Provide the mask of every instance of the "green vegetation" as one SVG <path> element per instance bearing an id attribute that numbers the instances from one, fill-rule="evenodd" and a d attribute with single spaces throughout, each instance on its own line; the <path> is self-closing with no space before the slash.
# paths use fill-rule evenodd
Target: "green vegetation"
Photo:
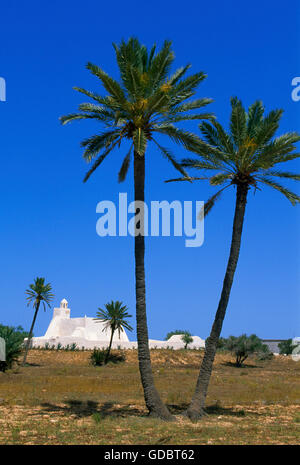
<path id="1" fill-rule="evenodd" d="M 179 335 L 186 334 L 186 333 L 190 334 L 190 332 L 186 330 L 182 330 L 178 329 L 180 330 L 176 330 L 168 332 L 165 338 L 165 340 L 171 339 L 170 338 L 174 335 Z"/>
<path id="2" fill-rule="evenodd" d="M 224 348 L 232 353 L 236 357 L 235 364 L 237 367 L 241 367 L 246 359 L 251 355 L 255 353 L 259 355 L 261 359 L 265 356 L 268 360 L 270 352 L 267 345 L 262 343 L 261 339 L 259 339 L 255 334 L 248 336 L 244 334 L 238 337 L 231 336 L 225 341 Z"/>
<path id="3" fill-rule="evenodd" d="M 109 354 L 107 350 L 103 349 L 98 349 L 94 348 L 92 352 L 90 358 L 92 365 L 96 366 L 100 366 L 105 365 L 109 362 L 115 363 L 125 362 L 126 358 L 124 353 L 117 353 L 119 354 L 109 352 Z"/>
<path id="4" fill-rule="evenodd" d="M 100 308 L 95 319 L 97 321 L 104 323 L 103 331 L 107 331 L 108 329 L 111 331 L 111 335 L 110 340 L 104 361 L 104 365 L 109 361 L 110 357 L 110 353 L 114 334 L 117 330 L 119 336 L 126 328 L 129 332 L 133 329 L 125 319 L 131 318 L 132 315 L 128 314 L 126 306 L 120 301 L 112 301 L 109 303 L 105 304 L 105 310 Z"/>
<path id="5" fill-rule="evenodd" d="M 182 339 L 182 340 L 185 344 L 184 350 L 185 349 L 187 349 L 189 344 L 190 344 L 194 341 L 193 340 L 191 333 L 189 331 L 185 331 L 181 339 Z"/>
<path id="6" fill-rule="evenodd" d="M 287 340 L 283 341 L 278 344 L 279 352 L 280 354 L 287 355 L 291 355 L 293 351 L 297 346 L 297 344 L 293 344 L 292 338 Z"/>
<path id="7" fill-rule="evenodd" d="M 29 333 L 25 349 L 24 357 L 23 362 L 23 366 L 26 363 L 27 355 L 30 345 L 33 333 L 34 326 L 41 302 L 45 311 L 46 305 L 50 308 L 50 303 L 54 296 L 51 292 L 52 288 L 50 284 L 45 284 L 45 278 L 41 278 L 37 277 L 34 281 L 34 283 L 30 285 L 28 290 L 26 290 L 27 297 L 28 303 L 28 307 L 32 302 L 35 311 L 31 327 Z"/>
<path id="8" fill-rule="evenodd" d="M 12 368 L 13 364 L 18 362 L 18 360 L 23 350 L 23 346 L 24 338 L 28 337 L 28 333 L 24 331 L 21 326 L 15 327 L 5 326 L 0 323 L 0 336 L 5 340 L 6 350 L 6 362 L 0 362 L 0 371 L 4 372 L 8 369 Z"/>

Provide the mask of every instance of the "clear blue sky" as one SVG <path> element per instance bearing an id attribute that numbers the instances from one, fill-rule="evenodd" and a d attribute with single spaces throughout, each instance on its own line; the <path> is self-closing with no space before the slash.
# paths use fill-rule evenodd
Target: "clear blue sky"
<path id="1" fill-rule="evenodd" d="M 25 304 L 25 290 L 36 276 L 44 276 L 53 285 L 56 307 L 64 296 L 70 302 L 72 316 L 95 316 L 97 309 L 113 298 L 125 301 L 134 316 L 135 309 L 133 238 L 101 238 L 96 235 L 96 204 L 103 199 L 116 200 L 119 191 L 124 192 L 132 199 L 132 171 L 123 185 L 118 184 L 117 175 L 124 152 L 114 152 L 86 184 L 81 181 L 87 168 L 78 142 L 95 132 L 95 126 L 86 121 L 62 127 L 58 120 L 59 116 L 74 111 L 79 103 L 88 100 L 71 89 L 75 85 L 101 92 L 98 82 L 85 68 L 86 61 L 94 62 L 116 77 L 117 71 L 112 43 L 134 35 L 148 46 L 169 39 L 173 41 L 177 67 L 191 63 L 193 72 L 204 70 L 209 76 L 199 88 L 198 97 L 212 97 L 215 101 L 210 107 L 223 125 L 228 123 L 230 96 L 237 95 L 247 106 L 257 99 L 262 99 L 268 111 L 280 107 L 285 109 L 280 132 L 299 129 L 299 104 L 291 100 L 291 79 L 299 74 L 299 6 L 296 0 L 287 3 L 261 0 L 216 2 L 190 1 L 114 2 L 63 0 L 50 2 L 12 0 L 1 5 L 1 49 L 0 74 L 7 82 L 7 102 L 0 102 L 1 132 L 0 147 L 1 159 L 0 206 L 1 212 L 0 323 L 29 328 L 33 312 Z M 249 196 L 240 258 L 222 335 L 254 333 L 263 338 L 286 338 L 300 335 L 299 296 L 299 208 L 291 206 L 282 195 L 267 188 Z M 234 192 L 228 191 L 205 222 L 205 244 L 199 248 L 185 248 L 183 238 L 148 238 L 146 258 L 147 302 L 150 338 L 162 339 L 170 329 L 184 328 L 204 338 L 208 336 L 218 302 L 229 250 L 234 204 Z M 206 200 L 213 190 L 206 184 L 164 184 L 164 180 L 175 176 L 174 168 L 149 146 L 147 157 L 146 195 L 148 200 Z M 39 313 L 34 335 L 44 335 L 53 309 Z M 299 172 L 299 163 L 293 161 L 288 168 Z M 174 146 L 174 152 L 179 159 L 186 154 Z M 188 126 L 197 132 L 197 123 Z"/>

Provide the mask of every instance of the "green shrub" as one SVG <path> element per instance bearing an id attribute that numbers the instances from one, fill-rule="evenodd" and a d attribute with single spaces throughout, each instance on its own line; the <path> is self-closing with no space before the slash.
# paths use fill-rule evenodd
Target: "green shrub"
<path id="1" fill-rule="evenodd" d="M 107 353 L 107 349 L 98 349 L 94 348 L 92 352 L 90 359 L 91 363 L 95 366 L 100 366 L 104 365 L 105 359 Z M 108 362 L 117 363 L 124 362 L 126 358 L 124 354 L 116 354 L 111 352 L 109 355 Z"/>
<path id="2" fill-rule="evenodd" d="M 271 360 L 274 356 L 272 352 L 271 352 L 266 344 L 263 344 L 261 348 L 258 350 L 257 355 L 257 360 L 262 361 Z"/>
<path id="3" fill-rule="evenodd" d="M 185 344 L 184 349 L 187 349 L 189 344 L 190 344 L 194 341 L 193 340 L 191 333 L 189 331 L 185 331 L 181 338 L 184 343 Z"/>
<path id="4" fill-rule="evenodd" d="M 220 337 L 217 344 L 217 350 L 219 351 L 223 351 L 227 350 L 226 347 L 227 339 L 222 337 Z"/>
<path id="5" fill-rule="evenodd" d="M 18 359 L 22 352 L 23 346 L 24 338 L 28 336 L 28 333 L 24 331 L 22 327 L 18 326 L 19 327 L 15 327 L 5 326 L 0 324 L 0 336 L 5 340 L 6 348 L 6 361 L 0 363 L 0 371 L 5 371 L 11 368 L 14 362 L 18 362 Z"/>
<path id="6" fill-rule="evenodd" d="M 168 333 L 167 334 L 165 338 L 165 340 L 171 339 L 170 338 L 174 335 L 182 335 L 188 333 L 190 334 L 189 331 L 185 330 L 176 330 L 172 331 Z"/>
<path id="7" fill-rule="evenodd" d="M 236 358 L 235 364 L 237 367 L 241 367 L 243 363 L 248 357 L 250 355 L 256 353 L 262 356 L 266 357 L 270 352 L 268 346 L 264 344 L 255 334 L 248 336 L 244 334 L 238 337 L 230 336 L 227 340 L 224 348 L 228 350 L 234 354 Z"/>
<path id="8" fill-rule="evenodd" d="M 282 355 L 291 355 L 293 351 L 297 346 L 297 344 L 293 344 L 292 338 L 287 340 L 283 341 L 278 344 L 279 352 Z"/>

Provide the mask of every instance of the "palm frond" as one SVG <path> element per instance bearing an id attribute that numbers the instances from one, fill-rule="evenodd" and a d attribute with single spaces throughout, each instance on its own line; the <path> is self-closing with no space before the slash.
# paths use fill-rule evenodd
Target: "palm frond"
<path id="1" fill-rule="evenodd" d="M 192 120 L 206 120 L 213 119 L 213 117 L 214 117 L 212 113 L 202 113 L 198 114 L 192 114 L 194 115 L 188 114 L 184 115 L 170 116 L 166 118 L 166 121 L 170 123 L 174 123 L 187 120 L 187 121 Z"/>
<path id="2" fill-rule="evenodd" d="M 94 171 L 97 169 L 104 160 L 106 157 L 114 148 L 120 140 L 119 138 L 117 141 L 116 141 L 106 149 L 104 153 L 100 156 L 98 158 L 94 163 L 90 169 L 86 174 L 84 178 L 83 182 L 86 182 Z"/>
<path id="3" fill-rule="evenodd" d="M 230 99 L 232 108 L 230 120 L 230 127 L 232 138 L 237 147 L 241 146 L 246 136 L 247 132 L 246 113 L 242 105 L 241 101 L 234 97 Z"/>
<path id="4" fill-rule="evenodd" d="M 161 146 L 157 141 L 153 139 L 153 141 L 159 149 L 163 155 L 165 157 L 170 161 L 176 170 L 180 172 L 183 176 L 189 180 L 189 176 L 183 168 L 179 162 L 177 162 L 175 158 L 169 150 Z"/>
<path id="5" fill-rule="evenodd" d="M 101 118 L 101 116 L 97 114 L 92 115 L 94 114 L 78 113 L 72 113 L 74 114 L 65 115 L 60 117 L 59 120 L 60 120 L 62 125 L 64 125 L 75 120 L 90 119 L 97 119 L 103 121 L 104 118 Z"/>
<path id="6" fill-rule="evenodd" d="M 219 200 L 224 189 L 225 189 L 229 186 L 225 186 L 225 187 L 221 189 L 216 193 L 211 196 L 204 204 L 204 206 L 200 211 L 198 217 L 199 220 L 201 220 L 205 217 L 207 216 L 207 215 L 212 209 L 217 201 Z"/>
<path id="7" fill-rule="evenodd" d="M 124 159 L 120 170 L 118 175 L 118 179 L 119 183 L 124 181 L 126 177 L 129 168 L 131 152 L 133 147 L 133 143 Z"/>
<path id="8" fill-rule="evenodd" d="M 258 100 L 248 107 L 247 124 L 247 134 L 249 138 L 253 138 L 256 128 L 260 125 L 263 120 L 264 108 L 263 103 Z"/>
<path id="9" fill-rule="evenodd" d="M 273 137 L 277 130 L 279 126 L 279 122 L 282 116 L 283 110 L 279 109 L 275 110 L 272 110 L 263 120 L 259 126 L 257 126 L 254 132 L 254 138 L 257 145 L 261 146 L 267 143 Z"/>
<path id="10" fill-rule="evenodd" d="M 172 86 L 176 84 L 184 75 L 191 66 L 190 64 L 189 64 L 184 67 L 182 67 L 176 70 L 170 78 L 169 77 L 168 83 Z"/>
<path id="11" fill-rule="evenodd" d="M 176 178 L 175 178 L 163 181 L 166 183 L 173 182 L 189 181 L 190 182 L 196 180 L 207 180 L 210 178 L 208 177 L 194 177 L 188 176 L 190 177 Z"/>
<path id="12" fill-rule="evenodd" d="M 171 50 L 172 43 L 169 41 L 165 41 L 161 50 L 155 56 L 152 61 L 151 66 L 148 70 L 153 89 L 155 89 L 161 85 L 161 84 L 166 78 L 170 70 L 170 68 L 174 60 L 174 54 Z"/>
<path id="13" fill-rule="evenodd" d="M 182 166 L 196 169 L 211 170 L 215 170 L 219 169 L 223 166 L 221 162 L 222 161 L 215 160 L 213 159 L 208 161 L 206 160 L 186 158 L 184 158 L 181 163 Z"/>
<path id="14" fill-rule="evenodd" d="M 120 137 L 120 130 L 112 130 L 101 134 L 97 134 L 85 139 L 81 142 L 81 146 L 86 148 L 83 154 L 84 159 L 87 161 L 91 161 L 99 152 L 103 148 L 108 148 L 114 141 Z"/>
<path id="15" fill-rule="evenodd" d="M 170 114 L 184 113 L 185 112 L 202 108 L 213 102 L 213 99 L 209 98 L 202 98 L 200 99 L 196 99 L 190 102 L 185 103 L 177 106 L 172 106 L 172 108 L 170 112 Z"/>
<path id="16" fill-rule="evenodd" d="M 104 97 L 94 92 L 86 90 L 86 89 L 74 86 L 73 89 L 91 98 L 102 105 L 103 105 L 109 108 L 114 109 L 115 106 L 113 101 L 110 97 L 106 96 Z"/>
<path id="17" fill-rule="evenodd" d="M 292 204 L 293 205 L 295 205 L 300 202 L 300 197 L 296 194 L 289 190 L 283 186 L 277 183 L 273 180 L 269 178 L 266 176 L 257 176 L 257 179 L 261 182 L 277 190 L 285 196 Z"/>
<path id="18" fill-rule="evenodd" d="M 96 65 L 92 64 L 93 63 L 88 62 L 86 66 L 92 73 L 93 74 L 98 77 L 101 81 L 106 90 L 115 98 L 117 102 L 119 102 L 123 105 L 126 101 L 126 96 L 122 88 L 117 81 L 110 77 L 109 75 Z"/>
<path id="19" fill-rule="evenodd" d="M 232 174 L 226 173 L 219 173 L 211 177 L 210 178 L 210 184 L 213 185 L 220 185 L 224 183 L 226 181 L 232 180 L 233 176 Z"/>
<path id="20" fill-rule="evenodd" d="M 197 144 L 201 144 L 201 141 L 199 137 L 192 133 L 176 127 L 173 124 L 164 123 L 158 124 L 153 126 L 154 130 L 162 134 L 166 135 L 177 144 L 181 144 L 189 150 L 193 149 Z"/>

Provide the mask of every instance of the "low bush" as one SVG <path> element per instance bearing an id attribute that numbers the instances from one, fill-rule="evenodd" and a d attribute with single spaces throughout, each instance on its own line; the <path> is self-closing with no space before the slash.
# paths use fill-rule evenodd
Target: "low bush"
<path id="1" fill-rule="evenodd" d="M 186 330 L 173 330 L 175 331 L 168 332 L 165 338 L 165 340 L 171 339 L 170 338 L 174 335 L 179 335 L 190 334 L 190 332 Z"/>
<path id="2" fill-rule="evenodd" d="M 287 340 L 283 341 L 278 344 L 279 352 L 282 355 L 291 355 L 293 351 L 297 346 L 297 345 L 293 344 L 292 338 Z"/>
<path id="3" fill-rule="evenodd" d="M 255 334 L 248 336 L 244 334 L 238 337 L 230 336 L 227 340 L 225 344 L 224 348 L 230 351 L 236 358 L 235 364 L 237 367 L 241 367 L 244 361 L 252 354 L 257 354 L 261 357 L 264 357 L 264 360 L 271 357 L 269 347 L 260 340 Z M 262 358 L 259 359 L 262 360 Z"/>
<path id="4" fill-rule="evenodd" d="M 0 335 L 5 341 L 6 362 L 0 362 L 0 371 L 4 372 L 12 367 L 13 363 L 17 363 L 20 355 L 22 354 L 24 338 L 28 336 L 28 333 L 24 331 L 22 327 L 18 326 L 19 327 L 15 327 L 5 326 L 0 324 Z"/>
<path id="5" fill-rule="evenodd" d="M 217 351 L 224 351 L 228 350 L 226 348 L 227 339 L 222 337 L 220 337 L 217 344 Z"/>
<path id="6" fill-rule="evenodd" d="M 107 353 L 107 349 L 98 349 L 94 348 L 92 352 L 90 358 L 92 365 L 96 366 L 100 366 L 104 365 L 105 359 Z M 109 355 L 108 360 L 108 364 L 109 362 L 117 364 L 116 363 L 124 362 L 126 358 L 124 353 L 118 354 L 111 352 Z"/>

